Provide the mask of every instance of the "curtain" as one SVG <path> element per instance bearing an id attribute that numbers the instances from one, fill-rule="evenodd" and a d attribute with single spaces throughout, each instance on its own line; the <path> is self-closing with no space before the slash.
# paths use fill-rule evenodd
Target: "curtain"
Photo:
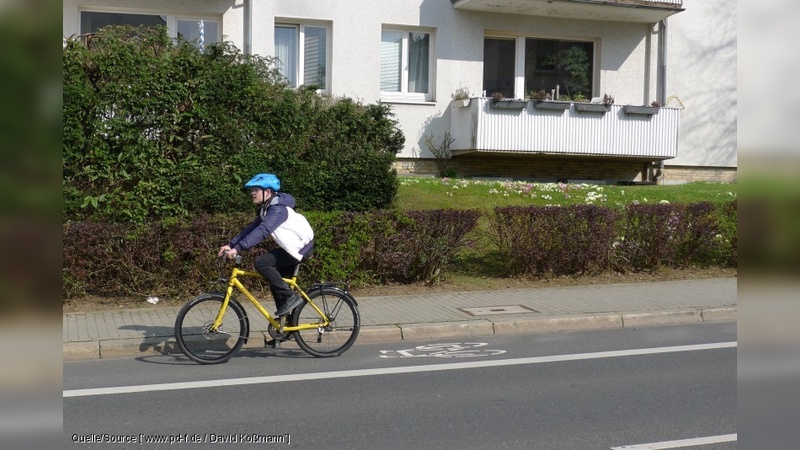
<path id="1" fill-rule="evenodd" d="M 429 57 L 430 35 L 426 33 L 410 33 L 409 40 L 409 84 L 408 91 L 412 93 L 428 93 L 429 69 Z"/>
<path id="2" fill-rule="evenodd" d="M 288 81 L 291 86 L 297 87 L 297 75 L 298 32 L 297 28 L 292 26 L 275 26 L 275 56 L 279 59 L 278 68 L 280 72 Z"/>

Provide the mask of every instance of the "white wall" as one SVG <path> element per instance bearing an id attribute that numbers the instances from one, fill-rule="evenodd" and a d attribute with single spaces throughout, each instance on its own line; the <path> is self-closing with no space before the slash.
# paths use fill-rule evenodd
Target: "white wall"
<path id="1" fill-rule="evenodd" d="M 724 0 L 684 0 L 685 11 L 668 19 L 667 96 L 677 96 L 685 106 L 681 114 L 681 119 L 678 157 L 665 163 L 670 164 L 730 167 L 737 167 L 737 15 L 736 2 Z M 669 106 L 679 106 L 678 101 L 672 100 Z M 776 90 L 771 92 L 780 95 Z"/>
<path id="2" fill-rule="evenodd" d="M 602 57 L 598 69 L 599 80 L 596 95 L 613 94 L 619 103 L 647 104 L 655 98 L 655 71 L 645 69 L 648 62 L 654 67 L 655 60 L 646 60 L 646 36 L 652 30 L 648 25 L 594 21 L 574 21 L 515 15 L 481 13 L 455 10 L 450 2 L 437 0 L 398 0 L 390 2 L 377 2 L 373 0 L 330 1 L 297 0 L 289 1 L 255 2 L 254 16 L 264 21 L 254 29 L 254 52 L 271 52 L 273 23 L 260 18 L 278 17 L 285 20 L 315 19 L 333 23 L 333 38 L 331 87 L 333 95 L 353 97 L 366 102 L 377 102 L 380 98 L 379 80 L 380 66 L 380 27 L 386 24 L 428 28 L 434 31 L 434 52 L 437 60 L 433 104 L 392 104 L 401 128 L 406 136 L 406 145 L 399 157 L 432 156 L 424 145 L 423 134 L 431 134 L 440 139 L 449 126 L 446 111 L 452 94 L 458 87 L 465 86 L 475 95 L 480 95 L 482 87 L 483 38 L 487 30 L 515 35 L 573 39 L 596 39 Z"/>

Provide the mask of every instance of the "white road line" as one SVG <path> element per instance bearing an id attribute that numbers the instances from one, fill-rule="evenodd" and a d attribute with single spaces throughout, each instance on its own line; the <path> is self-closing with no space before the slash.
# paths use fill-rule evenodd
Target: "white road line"
<path id="1" fill-rule="evenodd" d="M 668 449 L 693 446 L 714 444 L 728 442 L 733 442 L 737 441 L 737 434 L 730 434 L 726 435 L 723 435 L 697 438 L 653 443 L 612 447 L 611 450 L 647 450 Z"/>
<path id="2" fill-rule="evenodd" d="M 243 385 L 277 383 L 293 381 L 329 379 L 365 376 L 399 374 L 477 368 L 546 363 L 657 354 L 719 349 L 737 347 L 737 341 L 729 342 L 650 348 L 548 356 L 486 361 L 481 361 L 375 369 L 367 369 L 255 377 L 155 384 L 67 390 L 63 390 L 63 398 L 104 395 L 125 394 L 144 392 L 203 388 Z"/>

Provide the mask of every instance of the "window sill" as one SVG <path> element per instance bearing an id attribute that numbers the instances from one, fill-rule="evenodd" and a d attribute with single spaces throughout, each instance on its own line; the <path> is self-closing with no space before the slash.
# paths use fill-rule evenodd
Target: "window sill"
<path id="1" fill-rule="evenodd" d="M 438 103 L 431 101 L 407 100 L 388 99 L 380 99 L 378 103 L 385 104 L 400 104 L 415 105 L 434 106 Z"/>

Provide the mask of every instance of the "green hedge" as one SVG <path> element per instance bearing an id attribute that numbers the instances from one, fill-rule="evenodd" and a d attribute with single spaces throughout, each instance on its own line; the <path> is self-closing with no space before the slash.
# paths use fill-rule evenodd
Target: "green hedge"
<path id="1" fill-rule="evenodd" d="M 365 211 L 389 208 L 399 185 L 393 163 L 405 140 L 388 105 L 365 105 L 350 99 L 324 98 L 311 89 L 289 89 L 282 80 L 271 58 L 245 55 L 229 43 L 209 44 L 203 53 L 188 43 L 169 39 L 164 28 L 108 27 L 82 41 L 70 40 L 63 51 L 63 189 L 65 220 L 143 223 L 155 219 L 248 211 L 251 202 L 239 190 L 255 173 L 272 172 L 280 177 L 284 189 L 302 200 L 304 209 L 323 211 Z"/>
<path id="2" fill-rule="evenodd" d="M 736 219 L 737 203 L 733 202 L 720 204 L 702 203 L 683 205 L 632 205 L 623 210 L 588 205 L 565 207 L 514 207 L 496 208 L 492 217 L 487 217 L 489 241 L 505 264 L 505 276 L 530 275 L 542 277 L 599 273 L 607 271 L 653 271 L 663 266 L 683 268 L 701 266 L 735 267 L 737 263 Z M 64 225 L 63 296 L 64 300 L 88 295 L 107 296 L 170 295 L 188 297 L 209 289 L 218 276 L 216 250 L 252 220 L 252 214 L 238 213 L 229 215 L 202 215 L 190 221 L 164 220 L 147 224 L 113 224 L 86 222 L 69 222 Z M 368 213 L 306 213 L 315 231 L 315 255 L 301 272 L 301 282 L 305 284 L 318 281 L 344 281 L 356 285 L 433 282 L 450 270 L 448 264 L 458 252 L 467 248 L 483 249 L 473 242 L 481 215 L 478 210 L 428 210 L 405 213 L 383 211 Z M 267 242 L 245 253 L 248 265 L 271 245 Z M 257 289 L 265 287 L 257 280 L 250 286 Z"/>
<path id="3" fill-rule="evenodd" d="M 254 218 L 247 214 L 227 215 L 204 215 L 187 222 L 166 220 L 149 224 L 113 224 L 86 222 L 71 222 L 64 225 L 63 296 L 64 300 L 88 295 L 105 296 L 128 296 L 171 295 L 186 297 L 208 290 L 219 275 L 216 257 L 217 250 Z M 303 283 L 322 281 L 344 281 L 354 284 L 385 282 L 431 282 L 444 270 L 447 263 L 466 242 L 466 236 L 476 226 L 478 211 L 432 210 L 406 214 L 382 212 L 374 213 L 308 213 L 307 217 L 315 230 L 315 254 L 299 277 Z M 268 241 L 245 253 L 246 264 L 251 265 L 254 259 L 272 246 Z M 261 281 L 250 287 L 258 289 Z"/>
<path id="4" fill-rule="evenodd" d="M 737 263 L 736 201 L 716 204 L 705 202 L 690 204 L 646 204 L 630 205 L 620 210 L 591 205 L 561 206 L 507 207 L 496 208 L 490 221 L 493 239 L 505 262 L 507 275 L 533 275 L 537 276 L 576 275 L 613 270 L 619 272 L 654 271 L 663 266 L 681 268 L 718 266 L 723 267 L 735 267 Z"/>

